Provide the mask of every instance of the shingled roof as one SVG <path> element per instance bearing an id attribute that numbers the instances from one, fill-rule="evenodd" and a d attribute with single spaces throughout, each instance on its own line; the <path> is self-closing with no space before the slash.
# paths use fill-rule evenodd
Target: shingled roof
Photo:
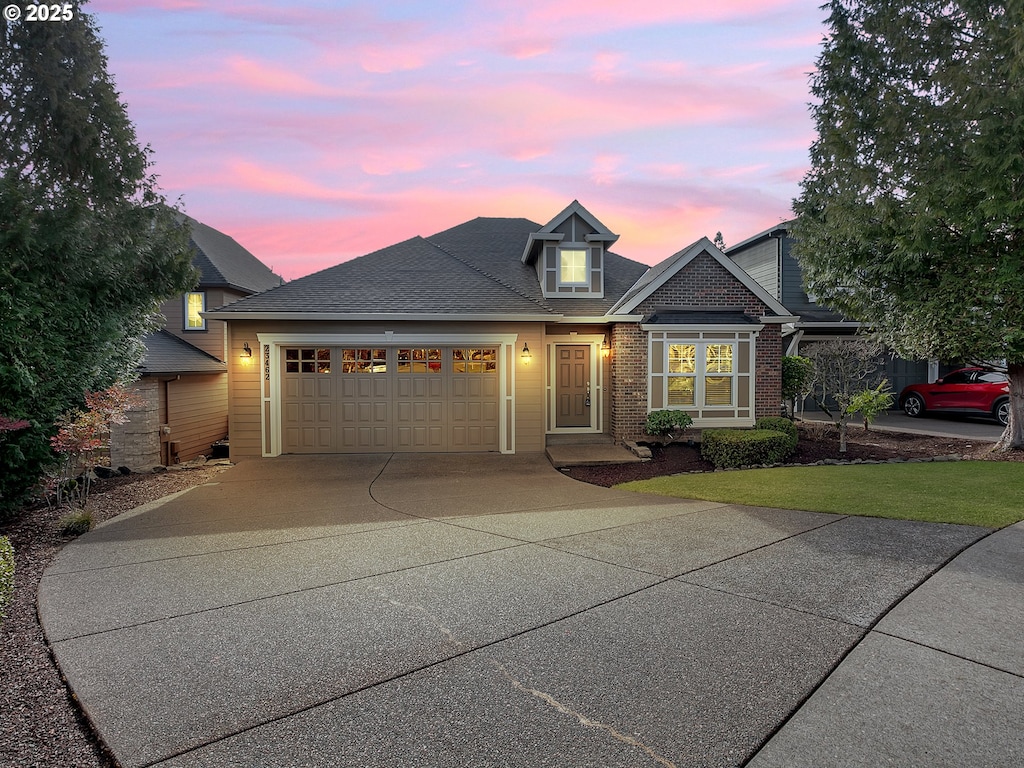
<path id="1" fill-rule="evenodd" d="M 626 290 L 647 270 L 647 266 L 608 252 L 605 261 L 605 298 L 544 298 L 534 267 L 523 263 L 520 257 L 530 234 L 539 231 L 542 225 L 524 218 L 477 218 L 427 237 L 416 237 L 293 281 L 217 310 L 219 317 L 236 317 L 254 314 L 374 315 L 379 314 L 481 316 L 515 315 L 519 317 L 604 316 Z"/>
<path id="2" fill-rule="evenodd" d="M 194 250 L 193 263 L 201 272 L 199 289 L 227 288 L 249 294 L 258 293 L 283 284 L 284 280 L 229 236 L 188 216 L 184 217 L 191 229 L 191 240 Z"/>
<path id="3" fill-rule="evenodd" d="M 224 373 L 227 369 L 227 364 L 186 342 L 168 331 L 162 329 L 143 337 L 146 353 L 144 360 L 139 369 L 139 374 L 148 376 L 209 373 Z"/>

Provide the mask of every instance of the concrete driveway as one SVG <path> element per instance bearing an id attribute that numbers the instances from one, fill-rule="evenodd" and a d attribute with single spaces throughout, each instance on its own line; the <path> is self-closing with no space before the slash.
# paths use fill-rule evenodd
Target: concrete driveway
<path id="1" fill-rule="evenodd" d="M 882 413 L 870 428 L 874 430 L 903 432 L 907 433 L 978 441 L 982 443 L 994 443 L 998 441 L 1004 430 L 995 420 L 979 416 L 969 416 L 929 413 L 922 417 L 912 418 L 897 410 Z M 801 418 L 816 421 L 832 422 L 831 418 L 819 411 L 809 410 L 800 414 Z M 851 422 L 851 428 L 855 431 L 861 426 L 855 417 Z"/>
<path id="2" fill-rule="evenodd" d="M 988 530 L 663 499 L 586 486 L 563 476 L 538 455 L 291 456 L 242 462 L 209 484 L 112 521 L 69 545 L 44 575 L 39 594 L 40 616 L 58 663 L 99 733 L 123 766 L 740 766 L 757 754 L 756 765 L 820 764 L 820 741 L 840 743 L 849 765 L 922 764 L 878 759 L 887 722 L 904 757 L 920 712 L 880 713 L 870 691 L 843 703 L 849 718 L 834 718 L 822 681 L 851 663 L 894 665 L 886 693 L 930 651 L 919 635 L 897 640 L 902 626 L 949 610 L 943 587 L 882 637 L 869 629 L 897 602 L 967 546 L 1015 532 L 1004 548 L 1020 552 L 1021 529 Z M 1005 716 L 990 726 L 969 723 L 1003 759 L 1024 754 L 1020 724 L 1024 669 L 1019 647 L 1020 624 L 1006 628 L 1018 641 L 1006 658 L 977 662 L 981 683 L 957 669 L 956 706 L 980 700 Z M 986 765 L 953 729 L 937 727 L 924 732 L 922 749 L 943 749 L 957 764 Z M 931 702 L 946 680 L 929 678 L 923 690 L 912 672 L 910 687 Z M 1021 605 L 1019 580 L 997 595 L 1003 605 Z M 853 666 L 853 689 L 866 678 L 860 666 Z M 829 696 L 841 698 L 852 686 L 840 684 Z M 863 732 L 872 717 L 883 727 Z M 1011 554 L 1004 567 L 1021 569 Z"/>

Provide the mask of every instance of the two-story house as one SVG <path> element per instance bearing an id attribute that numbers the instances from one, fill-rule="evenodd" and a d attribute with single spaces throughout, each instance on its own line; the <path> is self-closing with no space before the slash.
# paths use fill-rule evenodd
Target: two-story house
<path id="1" fill-rule="evenodd" d="M 228 437 L 227 325 L 221 320 L 207 319 L 203 313 L 282 284 L 282 279 L 230 237 L 191 218 L 184 217 L 191 230 L 193 264 L 201 274 L 196 288 L 162 305 L 161 313 L 165 319 L 164 327 L 142 339 L 147 351 L 133 390 L 143 405 L 131 411 L 129 423 L 114 429 L 111 442 L 111 465 L 142 469 L 188 461 L 200 455 L 210 455 L 212 444 Z"/>
<path id="2" fill-rule="evenodd" d="M 663 408 L 686 410 L 697 427 L 752 425 L 759 416 L 779 414 L 781 325 L 795 320 L 780 302 L 704 238 L 650 268 L 612 252 L 618 237 L 576 200 L 544 225 L 522 218 L 477 218 L 428 237 L 416 237 L 205 313 L 206 320 L 226 322 L 231 456 L 274 456 L 284 453 L 376 452 L 543 451 L 550 435 L 606 435 L 618 441 L 642 437 L 647 413 Z"/>
<path id="3" fill-rule="evenodd" d="M 785 354 L 792 355 L 799 354 L 814 342 L 852 336 L 862 331 L 864 325 L 818 304 L 816 298 L 806 293 L 800 264 L 792 254 L 793 240 L 789 234 L 793 221 L 788 221 L 763 231 L 735 245 L 725 248 L 725 254 L 799 319 L 783 328 Z M 887 379 L 894 392 L 898 392 L 908 384 L 933 380 L 947 370 L 952 370 L 947 366 L 940 368 L 937 362 L 907 360 L 897 356 L 886 355 L 880 375 Z"/>

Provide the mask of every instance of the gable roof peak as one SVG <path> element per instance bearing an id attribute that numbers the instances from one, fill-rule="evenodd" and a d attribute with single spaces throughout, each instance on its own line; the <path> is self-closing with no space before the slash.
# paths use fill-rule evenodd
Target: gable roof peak
<path id="1" fill-rule="evenodd" d="M 283 284 L 284 280 L 230 236 L 183 213 L 178 213 L 179 220 L 189 228 L 191 245 L 193 250 L 193 263 L 200 271 L 199 289 L 218 287 L 228 288 L 246 294 L 258 293 Z"/>
<path id="2" fill-rule="evenodd" d="M 757 297 L 771 312 L 778 316 L 789 316 L 788 310 L 743 270 L 730 259 L 708 238 L 704 236 L 692 244 L 650 268 L 639 279 L 608 312 L 608 314 L 627 314 L 635 310 L 643 301 L 649 297 L 682 269 L 704 252 L 716 261 Z"/>
<path id="3" fill-rule="evenodd" d="M 570 204 L 540 229 L 540 233 L 550 233 L 573 215 L 577 215 L 589 224 L 596 232 L 614 238 L 607 242 L 613 242 L 618 239 L 609 229 L 575 198 Z"/>
<path id="4" fill-rule="evenodd" d="M 598 219 L 583 206 L 578 200 L 574 199 L 569 205 L 536 232 L 530 233 L 521 260 L 525 264 L 532 263 L 537 257 L 540 251 L 540 244 L 547 242 L 561 242 L 565 237 L 565 233 L 555 231 L 574 215 L 580 218 L 592 229 L 593 233 L 585 235 L 582 239 L 587 242 L 604 243 L 605 247 L 609 247 L 617 241 L 619 236 L 613 233 Z"/>

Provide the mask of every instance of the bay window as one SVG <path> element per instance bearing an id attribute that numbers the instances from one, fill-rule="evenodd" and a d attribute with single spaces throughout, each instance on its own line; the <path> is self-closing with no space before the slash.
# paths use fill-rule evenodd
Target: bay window
<path id="1" fill-rule="evenodd" d="M 679 329 L 650 332 L 648 410 L 676 409 L 688 412 L 697 424 L 707 426 L 736 424 L 740 426 L 753 420 L 754 360 L 755 333 Z"/>

